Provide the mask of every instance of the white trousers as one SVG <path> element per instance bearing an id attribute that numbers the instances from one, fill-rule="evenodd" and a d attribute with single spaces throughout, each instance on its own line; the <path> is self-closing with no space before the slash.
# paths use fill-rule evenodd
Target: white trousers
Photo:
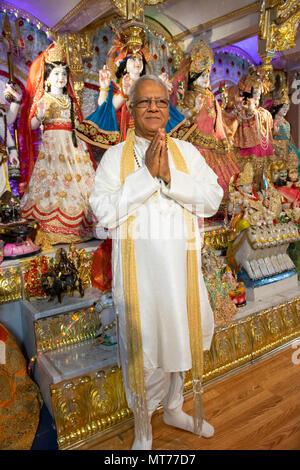
<path id="1" fill-rule="evenodd" d="M 151 369 L 145 368 L 144 370 L 145 390 L 149 419 L 161 403 L 164 408 L 170 410 L 181 409 L 183 404 L 183 391 L 184 387 L 185 371 L 175 372 L 165 372 L 160 368 Z M 134 411 L 134 402 L 132 394 L 129 389 L 128 377 L 127 370 L 122 369 L 126 396 L 129 408 L 130 408 Z"/>
<path id="2" fill-rule="evenodd" d="M 155 369 L 145 369 L 145 387 L 148 409 L 150 417 L 158 407 L 160 403 L 163 405 L 164 409 L 173 410 L 182 408 L 183 402 L 183 393 L 185 372 L 164 372 L 161 368 Z"/>

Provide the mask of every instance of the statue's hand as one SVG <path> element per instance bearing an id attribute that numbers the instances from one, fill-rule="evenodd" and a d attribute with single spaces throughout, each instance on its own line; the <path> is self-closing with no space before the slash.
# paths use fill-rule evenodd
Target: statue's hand
<path id="1" fill-rule="evenodd" d="M 198 112 L 199 112 L 203 104 L 202 98 L 201 95 L 197 95 L 196 99 L 195 100 L 195 111 Z"/>
<path id="2" fill-rule="evenodd" d="M 160 75 L 159 76 L 159 77 L 166 85 L 169 91 L 169 93 L 171 93 L 173 89 L 173 85 L 171 81 L 170 81 L 168 76 L 165 72 Z"/>
<path id="3" fill-rule="evenodd" d="M 20 102 L 21 98 L 21 96 L 10 83 L 7 83 L 4 90 L 4 96 L 9 95 L 13 96 L 13 100 L 17 102 Z"/>
<path id="4" fill-rule="evenodd" d="M 108 89 L 110 85 L 111 79 L 111 74 L 109 70 L 104 67 L 103 69 L 99 70 L 99 83 L 100 87 L 104 89 Z"/>
<path id="5" fill-rule="evenodd" d="M 9 155 L 9 160 L 10 164 L 14 166 L 19 167 L 19 159 L 17 150 L 14 149 L 13 151 L 12 149 Z"/>
<path id="6" fill-rule="evenodd" d="M 37 120 L 41 123 L 43 122 L 45 116 L 47 104 L 43 101 L 41 101 L 37 104 L 37 108 L 35 116 Z"/>
<path id="7" fill-rule="evenodd" d="M 123 77 L 122 84 L 122 89 L 124 94 L 128 96 L 129 94 L 132 83 L 129 74 L 127 74 Z"/>

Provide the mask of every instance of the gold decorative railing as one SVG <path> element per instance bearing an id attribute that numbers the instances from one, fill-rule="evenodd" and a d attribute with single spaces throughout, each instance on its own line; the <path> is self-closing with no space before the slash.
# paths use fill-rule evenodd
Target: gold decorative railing
<path id="1" fill-rule="evenodd" d="M 132 414 L 126 401 L 121 371 L 117 366 L 113 365 L 70 380 L 59 383 L 51 386 L 52 402 L 56 425 L 59 447 L 63 449 L 73 447 L 90 438 L 113 429 L 116 424 L 120 424 L 131 418 Z M 291 300 L 247 317 L 233 322 L 227 326 L 217 328 L 214 335 L 210 351 L 205 352 L 204 384 L 246 364 L 250 364 L 254 360 L 274 350 L 300 336 L 300 297 L 296 297 Z M 191 387 L 191 380 L 189 372 L 186 377 L 185 392 L 189 391 Z"/>
<path id="2" fill-rule="evenodd" d="M 101 324 L 99 311 L 95 311 L 95 307 L 91 306 L 81 310 L 64 313 L 50 317 L 43 318 L 34 322 L 35 335 L 37 350 L 38 353 L 43 353 L 47 351 L 53 350 L 67 346 L 94 338 L 99 331 Z"/>

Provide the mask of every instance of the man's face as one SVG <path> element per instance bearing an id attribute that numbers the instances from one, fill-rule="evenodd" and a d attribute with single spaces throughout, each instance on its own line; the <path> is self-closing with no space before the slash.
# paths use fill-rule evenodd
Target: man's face
<path id="1" fill-rule="evenodd" d="M 151 103 L 148 107 L 140 107 L 135 105 L 145 99 L 168 100 L 169 98 L 164 87 L 158 83 L 152 80 L 145 80 L 139 84 L 135 90 L 133 102 L 131 105 L 131 110 L 135 125 L 135 131 L 138 136 L 151 140 L 159 128 L 165 128 L 169 119 L 169 106 L 163 107 L 159 107 L 159 105 L 153 101 Z"/>

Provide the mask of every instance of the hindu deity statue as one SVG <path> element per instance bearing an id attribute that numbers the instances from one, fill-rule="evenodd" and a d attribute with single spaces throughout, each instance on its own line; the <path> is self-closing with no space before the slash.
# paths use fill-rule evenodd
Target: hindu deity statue
<path id="1" fill-rule="evenodd" d="M 222 116 L 224 125 L 229 142 L 233 147 L 234 136 L 238 126 L 238 121 L 236 111 L 236 107 L 239 101 L 240 94 L 239 89 L 237 85 L 233 85 L 227 86 L 225 82 L 220 82 L 219 87 L 220 104 L 222 111 Z"/>
<path id="2" fill-rule="evenodd" d="M 148 46 L 145 42 L 145 31 L 141 27 L 135 28 L 134 35 L 129 28 L 117 33 L 112 47 L 108 53 L 105 66 L 99 72 L 99 85 L 98 108 L 78 126 L 76 132 L 79 137 L 92 145 L 103 148 L 107 148 L 120 142 L 125 140 L 128 128 L 133 128 L 133 123 L 129 111 L 129 95 L 131 87 L 139 77 L 146 74 L 147 66 L 153 58 L 150 53 Z M 184 120 L 184 116 L 176 110 L 176 108 L 170 104 L 170 119 L 167 125 L 167 132 Z M 166 82 L 167 86 L 170 84 L 167 76 L 164 74 L 159 77 Z"/>
<path id="3" fill-rule="evenodd" d="M 7 113 L 4 107 L 0 107 L 0 196 L 6 192 L 4 191 L 11 191 L 9 180 L 9 168 L 8 163 L 10 163 L 11 167 L 18 168 L 19 166 L 19 157 L 15 141 L 9 130 L 9 126 L 15 122 L 21 101 L 21 98 L 17 91 L 9 84 L 7 84 L 4 91 L 4 96 L 9 94 L 13 97 Z"/>
<path id="4" fill-rule="evenodd" d="M 254 172 L 252 164 L 248 162 L 242 171 L 238 173 L 232 178 L 230 188 L 228 206 L 228 213 L 231 217 L 230 224 L 230 228 L 235 228 L 240 231 L 245 229 L 252 225 L 260 225 L 264 218 L 264 212 L 265 212 L 262 199 L 257 191 L 255 190 L 253 182 L 254 178 Z"/>
<path id="5" fill-rule="evenodd" d="M 204 245 L 202 252 L 202 268 L 205 284 L 207 288 L 210 302 L 214 315 L 215 325 L 222 325 L 230 323 L 233 317 L 237 312 L 237 308 L 236 304 L 232 299 L 230 293 L 232 293 L 233 288 L 231 280 L 224 276 L 226 265 L 223 258 L 216 256 L 215 252 L 210 246 Z"/>
<path id="6" fill-rule="evenodd" d="M 65 58 L 65 52 L 63 46 L 58 42 L 50 45 L 32 64 L 29 73 L 24 104 L 22 108 L 20 125 L 21 149 L 21 177 L 20 192 L 24 194 L 21 202 L 23 207 L 22 212 L 23 217 L 36 219 L 39 223 L 39 229 L 35 242 L 40 245 L 48 246 L 53 244 L 85 241 L 93 237 L 93 230 L 94 218 L 88 201 L 90 190 L 93 185 L 96 165 L 86 143 L 76 137 L 75 130 L 76 125 L 83 119 L 74 91 L 70 70 Z M 41 142 L 37 157 L 35 154 L 34 131 L 41 126 L 43 130 Z"/>
<path id="7" fill-rule="evenodd" d="M 178 103 L 185 114 L 187 119 L 181 126 L 177 126 L 176 130 L 171 132 L 171 135 L 190 142 L 196 146 L 205 159 L 208 164 L 215 172 L 218 176 L 218 181 L 224 191 L 224 198 L 228 199 L 228 187 L 231 176 L 239 171 L 239 167 L 226 132 L 222 116 L 222 110 L 219 104 L 211 90 L 209 77 L 213 61 L 213 54 L 211 49 L 204 41 L 200 40 L 193 47 L 189 60 L 185 60 L 176 77 L 177 83 L 180 83 L 181 89 L 177 86 L 177 95 L 181 95 L 181 99 Z"/>
<path id="8" fill-rule="evenodd" d="M 295 212 L 298 212 L 300 207 L 300 185 L 298 175 L 298 166 L 293 166 L 287 167 L 285 160 L 278 160 L 271 163 L 268 170 L 268 175 L 273 185 L 281 196 L 282 206 L 285 211 L 289 211 L 291 209 L 299 209 Z"/>
<path id="9" fill-rule="evenodd" d="M 300 169 L 300 152 L 294 144 L 291 136 L 290 125 L 288 121 L 285 118 L 290 106 L 288 94 L 288 90 L 283 88 L 277 94 L 274 99 L 271 111 L 274 120 L 273 133 L 273 148 L 275 157 L 280 160 L 284 160 L 288 167 L 298 167 L 298 174 Z"/>
<path id="10" fill-rule="evenodd" d="M 238 126 L 233 139 L 234 144 L 238 158 L 239 165 L 243 168 L 247 162 L 252 163 L 254 170 L 254 185 L 257 191 L 260 189 L 263 180 L 262 176 L 264 171 L 266 171 L 273 155 L 272 140 L 272 135 L 273 121 L 271 113 L 259 105 L 261 95 L 266 94 L 270 86 L 270 82 L 263 74 L 251 67 L 249 67 L 247 74 L 242 77 L 239 82 L 239 88 L 243 96 L 239 98 L 236 108 L 236 113 L 238 121 Z"/>

